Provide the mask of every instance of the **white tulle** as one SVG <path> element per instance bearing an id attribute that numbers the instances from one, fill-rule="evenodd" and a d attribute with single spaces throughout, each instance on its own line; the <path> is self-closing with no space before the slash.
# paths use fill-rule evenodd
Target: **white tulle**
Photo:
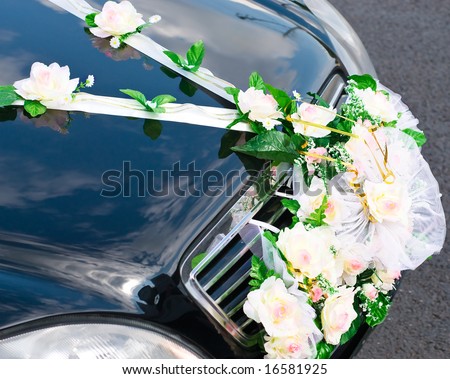
<path id="1" fill-rule="evenodd" d="M 388 166 L 395 175 L 396 180 L 401 180 L 407 185 L 407 192 L 412 204 L 409 213 L 409 225 L 404 225 L 398 222 L 371 222 L 359 198 L 355 195 L 350 183 L 353 174 L 349 173 L 340 178 L 337 183 L 346 194 L 345 199 L 346 205 L 351 212 L 349 217 L 336 230 L 338 237 L 343 239 L 367 244 L 372 252 L 374 261 L 381 264 L 386 270 L 397 270 L 414 269 L 430 256 L 441 251 L 444 242 L 446 230 L 445 217 L 440 198 L 439 186 L 431 171 L 429 166 L 422 156 L 413 139 L 398 129 L 390 128 L 384 128 L 377 131 L 375 135 L 379 140 L 383 140 L 388 150 Z M 360 165 L 362 180 L 381 181 L 382 177 L 376 163 L 375 158 L 370 158 L 373 152 L 378 161 L 382 161 L 383 156 L 380 150 L 369 152 L 369 147 L 360 141 L 358 145 L 359 152 L 353 157 L 357 160 L 361 155 L 367 158 Z"/>
<path id="2" fill-rule="evenodd" d="M 409 109 L 407 105 L 401 101 L 402 96 L 394 92 L 380 83 L 377 83 L 377 90 L 383 90 L 389 93 L 390 102 L 394 107 L 397 113 L 401 113 L 401 117 L 399 119 L 397 123 L 397 127 L 401 130 L 408 129 L 412 129 L 416 131 L 422 131 L 418 127 L 419 120 L 415 117 Z"/>

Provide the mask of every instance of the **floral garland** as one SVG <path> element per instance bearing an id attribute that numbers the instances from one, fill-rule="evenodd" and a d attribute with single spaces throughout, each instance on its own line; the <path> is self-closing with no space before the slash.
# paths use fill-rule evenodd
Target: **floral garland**
<path id="1" fill-rule="evenodd" d="M 390 295 L 403 270 L 414 269 L 433 254 L 440 251 L 445 233 L 445 222 L 440 202 L 438 185 L 419 150 L 427 139 L 417 127 L 418 122 L 397 95 L 381 85 L 369 75 L 351 76 L 346 87 L 347 100 L 338 113 L 315 94 L 311 94 L 321 105 L 304 103 L 294 90 L 293 97 L 265 83 L 257 73 L 250 75 L 249 90 L 227 89 L 233 94 L 240 115 L 236 120 L 248 122 L 257 135 L 242 146 L 233 147 L 234 151 L 277 162 L 288 162 L 294 165 L 294 181 L 304 190 L 297 190 L 281 202 L 293 215 L 292 224 L 277 233 L 264 231 L 263 259 L 253 258 L 250 285 L 252 289 L 244 305 L 244 311 L 248 317 L 262 324 L 265 330 L 264 348 L 268 358 L 328 358 L 337 345 L 346 343 L 365 321 L 371 328 L 381 323 L 386 317 L 390 304 Z"/>
<path id="2" fill-rule="evenodd" d="M 286 163 L 292 165 L 293 195 L 285 194 L 282 204 L 292 213 L 292 223 L 275 234 L 274 229 L 262 231 L 263 258 L 253 257 L 250 284 L 251 290 L 244 305 L 244 313 L 264 327 L 262 344 L 268 358 L 328 358 L 338 345 L 346 343 L 356 333 L 363 322 L 372 327 L 381 323 L 386 317 L 390 305 L 391 293 L 403 270 L 415 269 L 433 254 L 441 250 L 445 235 L 445 223 L 438 185 L 419 150 L 427 139 L 417 127 L 418 122 L 398 96 L 368 75 L 354 75 L 349 77 L 346 89 L 347 99 L 339 110 L 332 108 L 317 94 L 309 93 L 315 104 L 307 103 L 296 90 L 291 95 L 268 84 L 256 71 L 249 77 L 249 88 L 244 91 L 231 86 L 220 89 L 234 99 L 236 110 L 233 114 L 209 116 L 228 120 L 228 129 L 245 124 L 257 135 L 245 144 L 233 147 L 234 151 L 270 161 L 276 166 Z M 30 77 L 0 88 L 0 107 L 21 104 L 31 117 L 37 117 L 61 104 L 73 104 L 81 89 L 94 86 L 94 77 L 90 74 L 85 82 L 70 78 L 70 68 L 54 63 L 49 66 L 36 62 L 31 68 Z M 147 23 L 127 0 L 117 4 L 109 0 L 100 12 L 86 14 L 86 22 L 93 34 L 101 38 L 111 38 L 110 45 L 118 49 L 128 38 L 160 20 L 160 16 L 152 16 Z M 160 95 L 148 100 L 139 90 L 120 90 L 131 97 L 134 109 L 160 115 L 173 110 L 175 98 L 169 95 Z M 171 62 L 189 74 L 199 71 L 205 51 L 203 42 L 199 41 L 190 48 L 185 57 L 168 50 L 163 51 Z M 116 108 L 131 108 L 120 99 L 113 104 Z M 198 113 L 193 113 L 193 118 L 200 117 Z"/>

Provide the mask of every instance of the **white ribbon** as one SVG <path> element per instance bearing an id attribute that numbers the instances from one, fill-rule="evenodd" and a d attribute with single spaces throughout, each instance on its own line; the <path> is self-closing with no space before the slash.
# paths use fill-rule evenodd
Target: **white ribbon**
<path id="1" fill-rule="evenodd" d="M 169 50 L 155 42 L 150 38 L 141 34 L 136 34 L 127 38 L 125 43 L 158 62 L 190 80 L 196 83 L 219 96 L 233 103 L 234 101 L 232 96 L 225 92 L 224 87 L 234 87 L 234 85 L 214 76 L 210 71 L 204 68 L 200 68 L 197 72 L 191 72 L 184 70 L 171 61 L 162 51 Z M 90 6 L 85 0 L 47 0 L 83 20 L 88 14 L 101 12 Z"/>
<path id="2" fill-rule="evenodd" d="M 148 112 L 137 100 L 92 95 L 85 93 L 78 93 L 72 102 L 65 104 L 60 104 L 41 102 L 50 109 L 69 111 L 78 111 L 96 114 L 102 114 L 116 116 L 121 116 L 164 121 L 169 121 L 220 128 L 225 128 L 235 119 L 239 116 L 236 110 L 222 108 L 203 106 L 199 106 L 191 104 L 180 104 L 172 103 L 164 104 L 165 113 Z M 252 131 L 248 124 L 242 122 L 233 126 L 233 130 L 248 132 Z M 13 103 L 12 105 L 19 106 L 23 106 L 25 101 L 21 100 Z"/>

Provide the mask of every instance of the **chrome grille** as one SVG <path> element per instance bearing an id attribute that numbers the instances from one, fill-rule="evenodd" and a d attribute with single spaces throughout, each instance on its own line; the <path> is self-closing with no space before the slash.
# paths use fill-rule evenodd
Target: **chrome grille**
<path id="1" fill-rule="evenodd" d="M 243 306 L 249 290 L 248 283 L 250 279 L 251 261 L 253 255 L 261 257 L 260 234 L 258 226 L 254 225 L 255 220 L 260 223 L 276 224 L 283 219 L 285 211 L 278 196 L 273 196 L 275 189 L 279 189 L 280 185 L 275 185 L 271 194 L 260 200 L 254 196 L 254 189 L 250 188 L 247 192 L 223 217 L 218 223 L 198 244 L 183 263 L 181 269 L 183 283 L 194 300 L 243 346 L 250 347 L 256 344 L 260 328 L 256 323 L 246 317 L 243 311 Z M 205 250 L 209 253 L 194 269 L 190 268 L 190 263 L 195 256 Z M 242 206 L 242 203 L 255 205 L 249 210 Z M 238 222 L 234 224 L 233 217 L 237 217 Z M 288 180 L 286 175 L 283 181 Z"/>

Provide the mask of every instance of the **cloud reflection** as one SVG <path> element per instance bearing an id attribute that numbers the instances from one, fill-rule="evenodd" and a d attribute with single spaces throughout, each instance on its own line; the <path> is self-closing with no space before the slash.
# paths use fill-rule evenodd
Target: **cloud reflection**
<path id="1" fill-rule="evenodd" d="M 22 160 L 17 156 L 0 156 L 0 171 L 2 174 L 0 177 L 0 206 L 11 208 L 25 208 L 30 207 L 30 203 L 39 202 L 53 198 L 65 196 L 69 196 L 79 189 L 89 189 L 96 190 L 99 186 L 99 181 L 97 177 L 92 177 L 77 171 L 71 170 L 59 172 L 50 171 L 49 169 L 33 161 Z"/>

